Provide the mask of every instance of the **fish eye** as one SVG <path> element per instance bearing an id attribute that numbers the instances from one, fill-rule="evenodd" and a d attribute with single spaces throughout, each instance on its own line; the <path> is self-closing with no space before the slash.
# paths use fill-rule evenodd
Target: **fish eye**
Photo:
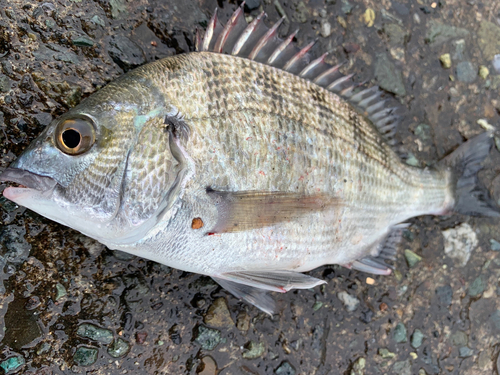
<path id="1" fill-rule="evenodd" d="M 85 153 L 91 148 L 95 141 L 95 132 L 93 123 L 90 119 L 78 117 L 79 118 L 67 119 L 58 124 L 55 133 L 57 147 L 63 152 L 69 155 L 79 155 Z"/>

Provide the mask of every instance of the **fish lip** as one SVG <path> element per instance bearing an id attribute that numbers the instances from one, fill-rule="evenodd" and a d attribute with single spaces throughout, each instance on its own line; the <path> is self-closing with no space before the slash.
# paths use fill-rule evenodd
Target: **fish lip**
<path id="1" fill-rule="evenodd" d="M 0 174 L 0 182 L 13 182 L 22 185 L 22 187 L 16 187 L 19 188 L 26 189 L 31 189 L 43 192 L 51 190 L 57 185 L 57 181 L 50 177 L 40 175 L 26 170 L 15 168 L 9 167 Z"/>

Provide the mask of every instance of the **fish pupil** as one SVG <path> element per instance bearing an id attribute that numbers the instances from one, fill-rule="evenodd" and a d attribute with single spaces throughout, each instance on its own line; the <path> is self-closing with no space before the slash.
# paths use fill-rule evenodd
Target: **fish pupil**
<path id="1" fill-rule="evenodd" d="M 81 138 L 81 134 L 77 131 L 73 129 L 68 129 L 63 132 L 62 137 L 63 143 L 64 141 L 65 146 L 71 149 L 75 148 L 80 144 Z"/>

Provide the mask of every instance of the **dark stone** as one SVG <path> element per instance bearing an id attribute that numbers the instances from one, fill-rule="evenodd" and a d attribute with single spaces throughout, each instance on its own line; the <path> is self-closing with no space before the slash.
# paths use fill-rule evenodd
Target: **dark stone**
<path id="1" fill-rule="evenodd" d="M 257 8 L 260 6 L 261 2 L 260 0 L 246 0 L 245 3 L 245 8 L 248 10 L 252 10 Z"/>
<path id="2" fill-rule="evenodd" d="M 30 343 L 42 335 L 42 332 L 37 322 L 37 316 L 36 311 L 26 309 L 26 304 L 28 303 L 28 299 L 20 298 L 15 298 L 8 306 L 7 312 L 5 316 L 5 323 L 6 331 L 2 343 L 16 350 L 18 350 Z"/>
<path id="3" fill-rule="evenodd" d="M 119 65 L 124 71 L 128 71 L 145 63 L 146 59 L 144 54 L 141 48 L 134 42 L 128 38 L 120 35 L 112 36 L 109 42 L 109 46 L 108 53 L 115 63 Z"/>
<path id="4" fill-rule="evenodd" d="M 360 320 L 364 323 L 366 324 L 370 323 L 374 315 L 373 311 L 369 309 L 366 310 L 361 312 Z"/>
<path id="5" fill-rule="evenodd" d="M 456 69 L 457 79 L 460 81 L 467 83 L 471 83 L 475 81 L 478 74 L 477 73 L 477 69 L 471 62 L 467 61 L 463 61 L 459 63 L 458 62 Z"/>
<path id="6" fill-rule="evenodd" d="M 52 121 L 52 117 L 50 113 L 40 113 L 33 116 L 33 118 L 36 124 L 42 126 L 48 126 Z"/>
<path id="7" fill-rule="evenodd" d="M 4 74 L 0 74 L 0 92 L 7 92 L 10 90 L 11 86 L 11 80 L 5 75 Z"/>
<path id="8" fill-rule="evenodd" d="M 438 287 L 435 292 L 439 300 L 440 304 L 447 307 L 451 305 L 452 301 L 453 292 L 451 287 L 450 285 L 446 285 L 444 286 Z"/>
<path id="9" fill-rule="evenodd" d="M 79 347 L 76 351 L 73 357 L 74 362 L 78 365 L 81 366 L 89 366 L 93 364 L 97 361 L 98 351 L 99 350 L 95 348 L 83 347 Z"/>
<path id="10" fill-rule="evenodd" d="M 275 374 L 278 375 L 294 375 L 297 373 L 296 372 L 295 368 L 291 366 L 291 364 L 287 361 L 283 361 L 280 366 L 275 370 Z"/>
<path id="11" fill-rule="evenodd" d="M 394 1 L 392 3 L 392 7 L 396 12 L 397 13 L 402 16 L 407 16 L 409 13 L 409 8 L 405 5 L 401 3 Z"/>

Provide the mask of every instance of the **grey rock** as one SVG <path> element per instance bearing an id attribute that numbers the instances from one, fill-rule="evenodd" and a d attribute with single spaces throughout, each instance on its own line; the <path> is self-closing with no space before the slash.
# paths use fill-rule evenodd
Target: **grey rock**
<path id="1" fill-rule="evenodd" d="M 404 254 L 407 262 L 410 268 L 412 268 L 423 259 L 421 257 L 410 250 L 409 249 L 405 249 Z"/>
<path id="2" fill-rule="evenodd" d="M 91 18 L 91 22 L 97 25 L 99 25 L 103 27 L 105 26 L 105 22 L 102 19 L 102 18 L 97 15 L 95 15 Z"/>
<path id="3" fill-rule="evenodd" d="M 255 359 L 261 357 L 265 351 L 265 346 L 264 344 L 260 342 L 251 341 L 245 346 L 245 350 L 242 354 L 243 358 L 248 359 Z"/>
<path id="4" fill-rule="evenodd" d="M 83 47 L 90 47 L 94 46 L 94 41 L 91 39 L 85 36 L 82 36 L 72 39 L 72 44 L 76 46 Z"/>
<path id="5" fill-rule="evenodd" d="M 428 125 L 424 123 L 421 123 L 415 128 L 414 133 L 414 134 L 423 140 L 427 140 L 431 138 L 431 127 Z"/>
<path id="6" fill-rule="evenodd" d="M 492 60 L 492 64 L 494 69 L 497 74 L 500 74 L 500 54 L 498 54 L 494 56 Z"/>
<path id="7" fill-rule="evenodd" d="M 468 294 L 472 297 L 476 297 L 480 295 L 484 292 L 485 288 L 485 283 L 482 277 L 480 276 L 479 276 L 470 284 Z"/>
<path id="8" fill-rule="evenodd" d="M 210 328 L 200 325 L 197 330 L 198 331 L 195 340 L 198 344 L 200 344 L 203 350 L 207 350 L 209 351 L 214 349 L 220 343 L 221 339 L 221 333 L 219 330 Z"/>
<path id="9" fill-rule="evenodd" d="M 52 117 L 50 113 L 41 113 L 34 115 L 33 118 L 36 124 L 42 126 L 46 126 L 50 124 L 53 118 Z"/>
<path id="10" fill-rule="evenodd" d="M 477 235 L 470 226 L 469 224 L 464 223 L 456 227 L 441 232 L 444 238 L 444 243 L 445 253 L 450 257 L 456 259 L 462 267 L 466 265 L 470 257 L 471 252 L 477 247 L 478 243 Z"/>
<path id="11" fill-rule="evenodd" d="M 403 375 L 411 375 L 411 364 L 409 359 L 405 361 L 403 361 L 395 362 L 392 368 L 394 374 Z"/>
<path id="12" fill-rule="evenodd" d="M 394 1 L 392 3 L 392 7 L 396 12 L 397 13 L 402 16 L 405 16 L 409 15 L 409 8 L 404 4 Z"/>
<path id="13" fill-rule="evenodd" d="M 491 314 L 490 319 L 493 324 L 497 330 L 500 330 L 500 310 L 496 310 Z"/>
<path id="14" fill-rule="evenodd" d="M 67 291 L 65 287 L 61 283 L 57 283 L 55 287 L 56 287 L 56 294 L 55 299 L 56 301 L 59 300 L 67 295 Z"/>
<path id="15" fill-rule="evenodd" d="M 406 31 L 400 26 L 399 25 L 394 23 L 391 23 L 384 26 L 384 30 L 389 39 L 389 42 L 392 46 L 401 45 L 404 43 L 406 35 Z"/>
<path id="16" fill-rule="evenodd" d="M 494 59 L 496 54 L 500 54 L 500 27 L 494 23 L 489 21 L 483 20 L 480 24 L 478 32 L 478 38 L 479 46 L 481 49 L 485 60 L 490 61 Z"/>
<path id="17" fill-rule="evenodd" d="M 297 373 L 296 372 L 295 368 L 291 366 L 291 364 L 287 361 L 285 361 L 280 364 L 280 366 L 275 370 L 275 374 L 278 375 L 294 375 Z"/>
<path id="18" fill-rule="evenodd" d="M 20 356 L 16 356 L 5 359 L 4 361 L 0 362 L 0 368 L 2 368 L 6 374 L 10 372 L 14 372 L 18 370 L 19 368 L 25 364 L 25 360 L 24 357 Z"/>
<path id="19" fill-rule="evenodd" d="M 127 9 L 125 0 L 110 0 L 109 3 L 110 4 L 112 17 L 115 19 L 127 13 Z"/>
<path id="20" fill-rule="evenodd" d="M 246 0 L 245 3 L 245 8 L 249 10 L 252 10 L 257 8 L 261 5 L 261 1 L 259 0 Z"/>
<path id="21" fill-rule="evenodd" d="M 109 42 L 109 46 L 108 53 L 115 63 L 119 65 L 125 72 L 145 63 L 146 59 L 144 54 L 141 48 L 134 42 L 128 38 L 124 36 L 120 35 L 116 35 L 111 38 Z"/>
<path id="22" fill-rule="evenodd" d="M 345 14 L 350 14 L 352 10 L 354 7 L 353 3 L 352 5 L 348 0 L 341 0 L 341 11 Z M 327 0 L 327 4 L 329 2 L 333 3 L 336 1 L 331 0 Z"/>
<path id="23" fill-rule="evenodd" d="M 229 329 L 234 326 L 234 321 L 233 321 L 229 312 L 226 300 L 222 297 L 218 297 L 209 308 L 207 312 L 204 317 L 204 323 L 213 327 L 218 328 L 222 328 Z"/>
<path id="24" fill-rule="evenodd" d="M 462 61 L 457 64 L 456 71 L 457 79 L 460 81 L 467 83 L 471 83 L 475 81 L 477 77 L 477 68 L 469 61 Z"/>
<path id="25" fill-rule="evenodd" d="M 450 285 L 447 285 L 436 288 L 436 291 L 435 291 L 440 303 L 445 306 L 447 307 L 451 305 L 452 301 L 453 293 L 453 291 Z"/>
<path id="26" fill-rule="evenodd" d="M 9 92 L 9 91 L 11 88 L 11 81 L 9 77 L 3 74 L 0 74 L 0 92 Z"/>
<path id="27" fill-rule="evenodd" d="M 489 242 L 490 242 L 490 246 L 491 250 L 496 251 L 500 251 L 500 242 L 499 242 L 494 239 L 490 239 Z"/>
<path id="28" fill-rule="evenodd" d="M 119 338 L 113 342 L 108 348 L 107 351 L 110 356 L 114 358 L 119 358 L 125 356 L 129 351 L 130 350 L 130 346 L 128 342 L 120 338 Z"/>
<path id="29" fill-rule="evenodd" d="M 365 358 L 361 357 L 354 362 L 353 367 L 350 373 L 350 375 L 363 375 L 365 374 L 366 360 Z"/>
<path id="30" fill-rule="evenodd" d="M 430 44 L 433 47 L 441 45 L 453 39 L 466 37 L 470 34 L 468 30 L 461 28 L 444 24 L 438 21 L 434 20 L 430 20 L 425 38 L 426 42 Z"/>
<path id="31" fill-rule="evenodd" d="M 105 329 L 89 323 L 84 323 L 79 326 L 77 330 L 77 334 L 82 337 L 88 338 L 95 341 L 105 344 L 110 344 L 113 340 L 113 333 L 111 330 Z"/>
<path id="32" fill-rule="evenodd" d="M 393 332 L 393 336 L 394 340 L 398 343 L 402 343 L 407 341 L 407 331 L 405 325 L 402 323 L 398 323 L 395 328 Z"/>
<path id="33" fill-rule="evenodd" d="M 375 68 L 375 76 L 378 82 L 380 87 L 389 92 L 402 96 L 406 95 L 406 91 L 404 85 L 401 70 L 396 69 L 395 65 L 391 62 L 387 54 L 383 53 L 377 55 L 377 60 Z"/>
<path id="34" fill-rule="evenodd" d="M 416 349 L 420 347 L 422 344 L 424 337 L 424 335 L 421 330 L 417 329 L 415 329 L 415 330 L 411 337 L 411 346 Z"/>
<path id="35" fill-rule="evenodd" d="M 24 226 L 9 225 L 0 229 L 0 249 L 2 252 L 6 262 L 16 264 L 21 264 L 27 259 L 31 250 L 31 246 L 25 238 L 26 230 Z"/>
<path id="36" fill-rule="evenodd" d="M 455 51 L 452 57 L 454 61 L 455 60 L 458 61 L 462 61 L 466 59 L 466 43 L 464 39 L 460 39 L 453 42 L 454 48 L 455 46 Z"/>
<path id="37" fill-rule="evenodd" d="M 490 364 L 492 362 L 491 357 L 487 350 L 482 350 L 484 351 L 481 351 L 478 357 L 478 365 L 480 369 L 485 370 Z"/>
<path id="38" fill-rule="evenodd" d="M 415 156 L 413 153 L 409 152 L 408 155 L 408 156 L 405 161 L 406 163 L 406 164 L 417 167 L 421 166 L 419 161 Z"/>
<path id="39" fill-rule="evenodd" d="M 389 359 L 394 358 L 396 354 L 392 352 L 391 352 L 386 348 L 379 348 L 378 353 L 383 359 Z"/>
<path id="40" fill-rule="evenodd" d="M 459 348 L 459 356 L 463 358 L 469 357 L 473 355 L 473 350 L 468 347 L 464 346 L 466 347 L 463 347 Z"/>
<path id="41" fill-rule="evenodd" d="M 82 347 L 77 348 L 77 349 L 73 357 L 73 360 L 77 365 L 82 366 L 89 366 L 93 364 L 97 361 L 98 353 L 98 349 L 89 347 L 82 346 Z"/>
<path id="42" fill-rule="evenodd" d="M 468 342 L 468 337 L 466 333 L 462 331 L 458 331 L 454 333 L 453 333 L 451 337 L 451 341 L 454 346 L 463 347 L 461 346 L 466 346 Z"/>
<path id="43" fill-rule="evenodd" d="M 356 310 L 360 303 L 359 299 L 355 297 L 344 291 L 343 292 L 339 292 L 337 295 L 339 299 L 344 305 L 347 311 L 351 312 Z"/>

